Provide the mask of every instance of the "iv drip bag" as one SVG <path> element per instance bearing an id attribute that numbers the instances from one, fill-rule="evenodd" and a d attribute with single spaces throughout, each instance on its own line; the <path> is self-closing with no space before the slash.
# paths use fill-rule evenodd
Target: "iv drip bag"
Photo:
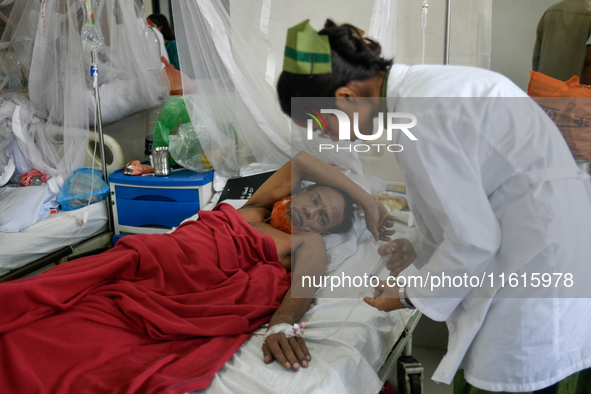
<path id="1" fill-rule="evenodd" d="M 85 17 L 85 24 L 81 31 L 82 46 L 85 52 L 98 52 L 104 45 L 104 39 L 100 27 L 96 25 L 95 18 L 96 0 L 83 0 L 84 4 L 83 8 Z"/>

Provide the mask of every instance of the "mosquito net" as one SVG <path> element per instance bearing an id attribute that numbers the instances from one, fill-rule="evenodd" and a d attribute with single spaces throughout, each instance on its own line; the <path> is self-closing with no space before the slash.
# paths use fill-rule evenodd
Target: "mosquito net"
<path id="1" fill-rule="evenodd" d="M 253 162 L 280 165 L 290 159 L 292 151 L 307 150 L 303 140 L 298 138 L 299 130 L 293 130 L 293 145 L 289 120 L 280 110 L 274 86 L 282 69 L 286 33 L 288 28 L 308 19 L 318 31 L 322 28 L 328 16 L 337 23 L 350 23 L 365 31 L 367 36 L 377 40 L 382 44 L 384 56 L 393 57 L 395 46 L 395 17 L 396 1 L 386 0 L 365 1 L 343 0 L 315 1 L 263 0 L 235 1 L 231 0 L 179 0 L 172 3 L 181 70 L 185 73 L 183 84 L 190 77 L 197 86 L 197 94 L 184 96 L 192 123 L 206 154 L 216 171 L 227 176 L 238 175 L 241 167 Z M 338 165 L 342 164 L 356 172 L 362 171 L 358 160 L 340 154 L 331 159 L 322 158 Z"/>
<path id="2" fill-rule="evenodd" d="M 0 145 L 0 174 L 10 172 L 9 161 L 16 163 L 14 171 L 23 172 L 34 167 L 49 175 L 66 177 L 83 164 L 89 129 L 94 130 L 95 114 L 95 102 L 90 69 L 91 54 L 83 50 L 81 32 L 88 18 L 84 12 L 90 0 L 2 0 L 0 4 L 0 25 L 3 29 L 0 44 L 0 84 L 3 109 L 1 122 L 12 133 L 7 133 L 10 143 Z M 97 53 L 98 79 L 103 124 L 110 123 L 138 111 L 156 106 L 168 98 L 167 78 L 160 76 L 159 51 L 153 47 L 153 36 L 148 35 L 141 0 L 93 0 L 95 22 L 104 37 L 104 47 Z"/>

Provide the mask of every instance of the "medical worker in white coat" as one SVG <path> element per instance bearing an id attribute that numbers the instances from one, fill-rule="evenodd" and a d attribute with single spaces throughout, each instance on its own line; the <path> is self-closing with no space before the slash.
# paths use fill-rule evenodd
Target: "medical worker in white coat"
<path id="1" fill-rule="evenodd" d="M 405 236 L 379 248 L 382 254 L 392 254 L 388 267 L 394 276 L 413 262 L 423 278 L 461 277 L 464 281 L 442 286 L 385 286 L 365 302 L 386 311 L 413 306 L 435 321 L 446 321 L 449 331 L 448 351 L 433 376 L 433 380 L 449 384 L 455 379 L 455 393 L 501 392 L 588 393 L 591 388 L 591 295 L 588 284 L 591 274 L 591 181 L 576 165 L 564 139 L 552 121 L 536 103 L 505 77 L 487 70 L 453 66 L 403 66 L 380 57 L 380 44 L 362 37 L 363 32 L 348 24 L 339 26 L 329 20 L 318 34 L 305 22 L 289 30 L 283 72 L 276 87 L 283 111 L 305 127 L 307 118 L 291 108 L 291 97 L 336 97 L 333 106 L 353 119 L 357 112 L 359 132 L 372 134 L 374 118 L 387 111 L 416 115 L 417 124 L 409 130 L 417 140 L 399 130 L 394 133 L 392 143 L 404 146 L 396 156 L 404 174 L 407 194 L 418 225 Z M 331 139 L 339 138 L 338 117 L 323 114 Z M 390 97 L 385 109 L 379 97 Z M 464 277 L 477 279 L 467 283 Z"/>

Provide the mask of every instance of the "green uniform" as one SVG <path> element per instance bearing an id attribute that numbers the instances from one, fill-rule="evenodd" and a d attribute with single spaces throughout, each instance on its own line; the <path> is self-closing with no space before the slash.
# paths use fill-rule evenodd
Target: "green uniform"
<path id="1" fill-rule="evenodd" d="M 538 25 L 536 42 L 533 57 L 533 70 L 563 81 L 567 80 L 573 76 L 580 76 L 586 52 L 586 43 L 591 34 L 591 0 L 564 0 L 548 8 L 542 17 Z"/>
<path id="2" fill-rule="evenodd" d="M 533 392 L 523 393 L 524 394 L 591 394 L 591 369 L 586 369 L 570 376 L 545 389 Z M 494 394 L 494 393 L 476 388 L 467 383 L 464 377 L 463 370 L 459 370 L 454 379 L 454 394 Z M 503 393 L 507 394 L 511 393 Z"/>

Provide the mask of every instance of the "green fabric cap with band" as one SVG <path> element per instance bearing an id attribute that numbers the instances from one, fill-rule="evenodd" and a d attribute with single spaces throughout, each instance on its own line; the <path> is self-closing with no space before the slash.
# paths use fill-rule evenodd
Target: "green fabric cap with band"
<path id="1" fill-rule="evenodd" d="M 324 35 L 319 35 L 311 26 L 308 19 L 288 30 L 284 58 L 283 70 L 291 73 L 307 75 L 314 74 L 322 74 L 331 73 L 332 69 L 331 62 L 331 51 L 328 36 Z"/>

